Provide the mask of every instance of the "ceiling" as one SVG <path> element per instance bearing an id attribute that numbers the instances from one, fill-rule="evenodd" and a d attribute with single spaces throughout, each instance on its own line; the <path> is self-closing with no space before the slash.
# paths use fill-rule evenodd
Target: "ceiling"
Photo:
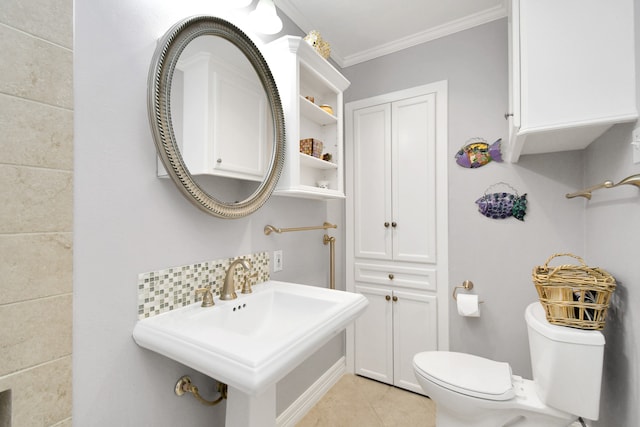
<path id="1" fill-rule="evenodd" d="M 276 6 L 306 33 L 312 30 L 319 31 L 323 39 L 331 44 L 331 57 L 339 66 L 343 68 L 479 25 L 505 17 L 507 13 L 507 0 L 275 0 Z"/>

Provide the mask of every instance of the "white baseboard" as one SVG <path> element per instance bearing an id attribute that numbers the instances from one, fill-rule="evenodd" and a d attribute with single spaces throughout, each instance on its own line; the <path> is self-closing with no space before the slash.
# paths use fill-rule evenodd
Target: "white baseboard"
<path id="1" fill-rule="evenodd" d="M 346 359 L 342 357 L 331 367 L 282 413 L 276 418 L 276 426 L 281 427 L 294 427 L 296 423 L 302 419 L 311 409 L 327 392 L 346 372 Z"/>

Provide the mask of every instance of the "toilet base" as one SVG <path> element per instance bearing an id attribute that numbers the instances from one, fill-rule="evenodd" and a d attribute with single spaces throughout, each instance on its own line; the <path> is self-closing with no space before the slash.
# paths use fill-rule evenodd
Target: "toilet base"
<path id="1" fill-rule="evenodd" d="M 436 426 L 439 427 L 568 427 L 574 425 L 572 421 L 552 418 L 544 416 L 536 416 L 533 413 L 526 417 L 520 414 L 513 413 L 511 414 L 502 414 L 498 420 L 494 413 L 485 417 L 467 418 L 457 413 L 450 413 L 438 410 L 438 406 L 436 402 Z"/>
<path id="2" fill-rule="evenodd" d="M 533 382 L 514 376 L 513 381 L 517 391 L 515 398 L 505 401 L 495 401 L 476 398 L 464 395 L 439 386 L 418 375 L 417 379 L 425 392 L 436 404 L 436 427 L 569 427 L 578 417 L 549 407 L 543 404 L 535 393 Z"/>

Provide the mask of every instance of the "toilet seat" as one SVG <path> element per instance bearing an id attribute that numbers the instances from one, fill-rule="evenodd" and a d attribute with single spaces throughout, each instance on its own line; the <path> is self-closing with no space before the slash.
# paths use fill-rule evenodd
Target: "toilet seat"
<path id="1" fill-rule="evenodd" d="M 416 354 L 414 358 L 414 365 L 419 374 L 428 380 L 450 390 L 470 396 L 488 400 L 501 401 L 512 399 L 515 395 L 515 391 L 512 385 L 512 376 L 511 369 L 508 363 L 496 361 L 464 353 L 437 351 L 429 351 Z"/>

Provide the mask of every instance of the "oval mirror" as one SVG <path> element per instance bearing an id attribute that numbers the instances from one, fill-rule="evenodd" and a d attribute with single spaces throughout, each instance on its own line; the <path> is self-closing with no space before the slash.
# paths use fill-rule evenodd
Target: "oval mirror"
<path id="1" fill-rule="evenodd" d="M 199 208 L 215 216 L 223 218 L 239 218 L 255 212 L 268 200 L 276 185 L 283 167 L 285 146 L 283 111 L 276 85 L 268 65 L 259 50 L 246 34 L 229 22 L 213 16 L 196 16 L 177 23 L 161 39 L 152 62 L 149 75 L 148 110 L 154 140 L 161 162 L 158 174 L 170 177 L 182 193 Z"/>

